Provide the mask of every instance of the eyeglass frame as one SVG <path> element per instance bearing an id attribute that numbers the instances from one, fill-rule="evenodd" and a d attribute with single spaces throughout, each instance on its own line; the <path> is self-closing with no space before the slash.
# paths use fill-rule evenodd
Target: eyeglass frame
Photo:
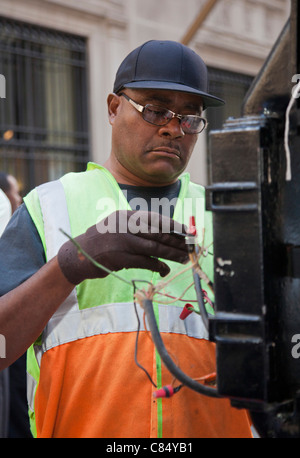
<path id="1" fill-rule="evenodd" d="M 138 111 L 142 114 L 143 119 L 147 122 L 153 125 L 160 126 L 164 126 L 168 124 L 175 116 L 179 119 L 182 130 L 185 134 L 192 135 L 196 135 L 201 133 L 207 128 L 208 124 L 207 120 L 204 118 L 200 116 L 196 115 L 184 115 L 178 114 L 166 108 L 157 105 L 149 104 L 144 105 L 144 106 L 136 102 L 123 92 L 117 95 L 121 96 L 124 96 L 127 101 Z M 145 109 L 150 106 L 158 108 L 165 110 L 168 113 L 172 113 L 172 118 L 167 120 L 168 121 L 163 124 L 156 124 L 144 118 L 143 114 L 145 111 Z M 185 132 L 183 128 L 182 129 L 181 120 L 185 117 L 190 117 L 199 119 L 204 122 L 204 127 L 198 132 Z"/>

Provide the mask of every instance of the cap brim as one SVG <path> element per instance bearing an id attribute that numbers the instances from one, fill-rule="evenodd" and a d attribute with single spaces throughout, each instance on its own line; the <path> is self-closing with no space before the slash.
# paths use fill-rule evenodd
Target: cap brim
<path id="1" fill-rule="evenodd" d="M 137 82 L 132 82 L 124 84 L 123 87 L 141 89 L 154 89 L 169 90 L 190 93 L 200 96 L 203 100 L 204 105 L 204 109 L 208 107 L 216 107 L 224 105 L 225 101 L 217 97 L 207 93 L 200 91 L 189 86 L 185 86 L 185 85 L 167 82 L 157 81 L 135 81 Z"/>

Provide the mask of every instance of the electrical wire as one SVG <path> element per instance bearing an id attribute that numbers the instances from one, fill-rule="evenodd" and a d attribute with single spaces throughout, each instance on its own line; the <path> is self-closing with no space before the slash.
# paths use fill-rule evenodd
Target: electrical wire
<path id="1" fill-rule="evenodd" d="M 135 301 L 135 296 L 137 288 L 135 283 L 141 280 L 132 280 L 132 282 L 134 290 L 134 307 L 138 325 L 137 324 L 137 329 L 135 345 L 135 349 L 134 356 L 135 364 L 142 370 L 143 370 L 146 375 L 154 387 L 157 388 L 157 385 L 156 385 L 148 371 L 138 362 L 138 355 L 137 357 L 138 351 L 138 344 L 140 329 L 140 319 L 138 314 L 136 300 Z M 146 281 L 145 280 L 146 283 L 151 284 L 150 282 Z"/>
<path id="2" fill-rule="evenodd" d="M 174 363 L 172 359 L 169 355 L 166 349 L 157 326 L 153 308 L 153 304 L 151 299 L 143 299 L 143 306 L 148 320 L 149 326 L 154 344 L 162 360 L 167 368 L 174 377 L 180 382 L 184 385 L 195 391 L 199 393 L 210 397 L 219 398 L 221 397 L 216 389 L 202 384 L 193 379 L 186 374 Z"/>
<path id="3" fill-rule="evenodd" d="M 284 137 L 284 144 L 286 156 L 286 181 L 291 181 L 292 177 L 291 168 L 291 161 L 289 143 L 290 118 L 290 113 L 295 101 L 299 96 L 300 88 L 300 80 L 297 85 L 293 88 L 292 95 L 292 96 L 289 102 L 286 112 L 286 119 Z"/>
<path id="4" fill-rule="evenodd" d="M 206 396 L 217 398 L 221 398 L 216 388 L 205 386 L 189 376 L 180 369 L 173 361 L 165 347 L 160 332 L 159 332 L 154 312 L 152 299 L 148 298 L 144 298 L 142 302 L 142 306 L 146 314 L 154 345 L 166 367 L 175 378 L 184 385 L 197 392 Z M 208 330 L 209 326 L 209 317 L 205 307 L 200 275 L 203 275 L 198 263 L 198 248 L 192 243 L 189 247 L 189 255 L 192 265 L 193 276 L 197 299 L 202 319 L 206 329 Z M 213 287 L 210 283 L 209 287 Z"/>
<path id="5" fill-rule="evenodd" d="M 142 301 L 142 306 L 147 317 L 153 342 L 162 360 L 172 375 L 183 384 L 174 388 L 174 393 L 179 391 L 184 385 L 199 393 L 210 397 L 221 398 L 216 388 L 205 386 L 183 372 L 173 361 L 166 349 L 157 326 L 156 319 L 154 313 L 152 300 L 146 297 Z M 135 299 L 137 290 L 136 285 L 137 282 L 144 282 L 153 287 L 152 283 L 146 280 L 134 280 L 128 281 L 98 263 L 85 252 L 76 241 L 62 230 L 60 231 L 69 238 L 75 245 L 80 253 L 92 262 L 97 267 L 106 271 L 122 281 L 133 286 L 134 292 L 134 307 L 138 323 L 135 347 L 135 352 L 134 357 L 136 365 L 147 374 L 146 375 L 155 388 L 157 388 L 157 386 L 148 372 L 138 361 L 137 355 L 138 351 L 138 341 L 140 329 L 140 322 Z M 209 318 L 205 307 L 200 276 L 195 267 L 195 263 L 193 262 L 192 267 L 195 286 L 197 299 L 205 327 L 208 328 Z M 154 288 L 153 293 L 156 292 Z M 176 274 L 173 278 L 177 276 Z"/>
<path id="6" fill-rule="evenodd" d="M 207 331 L 209 328 L 209 317 L 205 306 L 202 288 L 201 285 L 201 281 L 199 276 L 194 267 L 193 270 L 193 275 L 196 294 L 199 307 L 202 320 Z"/>
<path id="7" fill-rule="evenodd" d="M 153 342 L 164 363 L 174 377 L 172 385 L 163 387 L 153 394 L 155 398 L 160 397 L 169 397 L 178 392 L 185 386 L 189 387 L 202 394 L 212 397 L 220 397 L 214 388 L 206 387 L 196 381 L 210 382 L 213 378 L 215 381 L 215 373 L 196 379 L 192 379 L 187 376 L 180 370 L 179 366 L 174 363 L 165 349 L 163 358 L 161 352 L 161 351 L 164 346 L 162 343 L 162 338 L 161 341 L 159 346 L 157 346 L 157 341 Z M 134 357 L 136 365 L 144 372 L 154 387 L 158 388 L 148 371 L 138 361 L 137 355 L 138 353 L 138 344 L 140 328 L 140 320 L 137 309 L 136 301 L 134 298 L 134 307 L 138 324 L 135 345 L 135 352 Z M 175 387 L 174 384 L 176 380 L 183 381 L 183 382 Z M 136 292 L 136 288 L 135 281 L 133 281 L 134 293 Z M 170 363 L 175 369 L 175 374 L 170 368 Z M 157 327 L 155 317 L 153 312 L 155 327 L 156 329 Z M 183 378 L 178 378 L 178 374 L 183 374 Z M 153 310 L 153 303 L 151 299 L 150 301 L 152 310 Z M 194 388 L 190 386 L 190 382 L 194 383 Z M 157 330 L 157 335 L 161 336 L 158 329 Z M 170 359 L 169 360 L 166 365 L 166 358 Z M 171 394 L 168 392 L 171 387 Z M 150 333 L 153 337 L 153 332 Z M 160 392 L 164 393 L 162 396 Z"/>

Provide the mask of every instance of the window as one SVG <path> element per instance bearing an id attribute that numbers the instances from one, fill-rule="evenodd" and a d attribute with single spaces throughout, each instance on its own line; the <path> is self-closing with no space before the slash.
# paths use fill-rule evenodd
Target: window
<path id="1" fill-rule="evenodd" d="M 8 172 L 17 178 L 24 194 L 34 187 L 44 182 L 55 179 L 70 171 L 79 171 L 85 169 L 89 156 L 86 43 L 85 38 L 6 19 L 0 17 L 0 73 L 5 80 L 2 85 L 2 94 L 5 87 L 5 97 L 0 98 L 0 170 Z"/>
<path id="2" fill-rule="evenodd" d="M 223 106 L 215 108 L 209 108 L 205 111 L 208 122 L 207 137 L 209 145 L 209 135 L 210 131 L 222 129 L 225 121 L 231 117 L 238 118 L 242 116 L 242 105 L 247 92 L 253 80 L 253 77 L 221 70 L 218 69 L 208 68 L 209 76 L 209 92 L 214 95 L 221 98 L 226 102 Z M 210 156 L 208 153 L 207 158 L 207 169 L 210 170 Z M 210 176 L 209 170 L 207 176 Z"/>
<path id="3" fill-rule="evenodd" d="M 253 80 L 253 77 L 221 70 L 210 68 L 208 69 L 210 82 L 209 87 L 210 93 L 226 101 L 224 106 L 216 108 L 208 108 L 206 114 L 209 124 L 209 130 L 221 129 L 223 124 L 229 117 L 241 117 L 241 111 L 243 102 L 246 94 Z"/>

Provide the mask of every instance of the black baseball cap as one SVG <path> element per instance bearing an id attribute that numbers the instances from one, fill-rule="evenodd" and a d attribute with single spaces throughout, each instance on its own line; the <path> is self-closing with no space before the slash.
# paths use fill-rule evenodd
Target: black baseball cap
<path id="1" fill-rule="evenodd" d="M 124 88 L 157 89 L 161 89 L 185 92 L 201 96 L 203 100 L 204 108 L 222 106 L 225 102 L 221 99 L 208 93 L 208 74 L 206 65 L 199 55 L 194 52 L 193 50 L 178 42 L 172 41 L 166 41 L 150 40 L 132 51 L 122 62 L 117 72 L 113 90 L 115 94 L 119 92 Z"/>

